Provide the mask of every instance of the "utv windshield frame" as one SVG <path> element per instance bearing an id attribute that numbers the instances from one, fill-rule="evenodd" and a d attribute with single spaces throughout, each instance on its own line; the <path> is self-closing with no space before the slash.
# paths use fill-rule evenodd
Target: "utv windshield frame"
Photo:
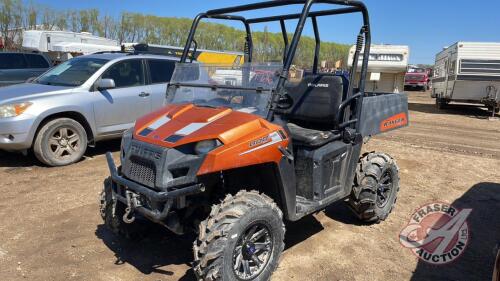
<path id="1" fill-rule="evenodd" d="M 340 129 L 348 127 L 354 128 L 359 134 L 363 99 L 365 95 L 365 88 L 371 41 L 370 23 L 368 10 L 363 2 L 351 0 L 278 0 L 211 10 L 197 15 L 192 24 L 180 62 L 187 63 L 191 47 L 194 43 L 196 49 L 197 44 L 194 38 L 198 25 L 202 19 L 212 19 L 236 21 L 240 21 L 244 24 L 246 33 L 246 46 L 245 50 L 246 62 L 252 63 L 253 47 L 251 25 L 259 23 L 280 22 L 285 47 L 283 57 L 283 69 L 275 90 L 272 95 L 267 120 L 273 121 L 278 108 L 278 104 L 284 92 L 284 87 L 307 19 L 311 17 L 316 45 L 312 72 L 317 75 L 321 40 L 318 27 L 317 18 L 327 16 L 358 13 L 362 13 L 363 23 L 357 39 L 357 45 L 350 74 L 347 95 L 338 109 L 337 120 Z M 290 14 L 248 19 L 235 13 L 287 6 L 303 5 L 302 13 Z M 285 23 L 288 20 L 298 20 L 292 40 L 289 41 Z M 316 11 L 311 11 L 313 4 L 331 4 L 345 7 L 341 8 Z M 364 53 L 360 73 L 358 89 L 353 89 L 354 81 L 358 81 L 357 70 L 359 58 L 364 45 Z"/>

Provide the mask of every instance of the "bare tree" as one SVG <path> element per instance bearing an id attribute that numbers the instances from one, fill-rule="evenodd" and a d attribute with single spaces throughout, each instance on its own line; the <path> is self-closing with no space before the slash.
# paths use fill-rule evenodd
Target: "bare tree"
<path id="1" fill-rule="evenodd" d="M 18 39 L 22 29 L 22 21 L 23 17 L 22 12 L 22 5 L 21 1 L 17 0 L 0 0 L 0 33 L 4 40 L 4 44 L 5 48 L 10 49 L 15 47 L 16 39 L 17 37 Z"/>

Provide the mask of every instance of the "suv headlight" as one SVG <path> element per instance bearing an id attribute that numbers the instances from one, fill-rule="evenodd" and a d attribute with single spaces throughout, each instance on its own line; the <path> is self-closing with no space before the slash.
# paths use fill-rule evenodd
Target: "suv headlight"
<path id="1" fill-rule="evenodd" d="M 32 104 L 33 103 L 26 102 L 24 103 L 14 104 L 4 105 L 0 106 L 0 118 L 4 118 L 15 117 L 20 115 L 26 111 Z"/>
<path id="2" fill-rule="evenodd" d="M 205 140 L 197 143 L 196 144 L 194 148 L 195 153 L 199 155 L 203 155 L 207 154 L 211 151 L 223 144 L 220 141 L 216 140 Z"/>

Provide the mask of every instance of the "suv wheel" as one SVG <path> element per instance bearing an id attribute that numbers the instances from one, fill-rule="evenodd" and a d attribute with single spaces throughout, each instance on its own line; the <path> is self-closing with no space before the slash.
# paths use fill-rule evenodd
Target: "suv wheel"
<path id="1" fill-rule="evenodd" d="M 86 132 L 82 125 L 73 119 L 65 118 L 59 118 L 46 123 L 39 131 L 33 147 L 34 153 L 38 160 L 49 166 L 63 166 L 75 163 L 81 159 L 86 150 L 88 141 Z"/>
<path id="2" fill-rule="evenodd" d="M 283 215 L 281 211 L 271 198 L 257 192 L 242 191 L 234 196 L 228 195 L 222 203 L 214 206 L 208 218 L 200 224 L 199 236 L 194 245 L 194 270 L 199 280 L 268 280 L 277 266 L 284 247 L 284 239 L 285 227 L 282 219 Z"/>
<path id="3" fill-rule="evenodd" d="M 350 196 L 348 202 L 351 208 L 362 221 L 373 223 L 378 223 L 385 220 L 393 210 L 397 198 L 397 194 L 399 190 L 399 169 L 395 161 L 388 155 L 381 153 L 368 153 L 361 158 L 357 168 L 353 188 Z"/>

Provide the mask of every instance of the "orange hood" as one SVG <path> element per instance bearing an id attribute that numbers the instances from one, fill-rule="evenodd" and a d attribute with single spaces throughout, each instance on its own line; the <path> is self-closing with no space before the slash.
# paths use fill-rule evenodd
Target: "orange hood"
<path id="1" fill-rule="evenodd" d="M 256 115 L 236 111 L 226 108 L 213 108 L 197 107 L 191 104 L 184 104 L 182 105 L 169 105 L 157 111 L 143 117 L 137 121 L 134 131 L 134 138 L 149 143 L 170 148 L 179 146 L 185 144 L 197 142 L 202 140 L 217 139 L 226 145 L 248 135 L 264 129 L 270 129 L 271 124 Z"/>

